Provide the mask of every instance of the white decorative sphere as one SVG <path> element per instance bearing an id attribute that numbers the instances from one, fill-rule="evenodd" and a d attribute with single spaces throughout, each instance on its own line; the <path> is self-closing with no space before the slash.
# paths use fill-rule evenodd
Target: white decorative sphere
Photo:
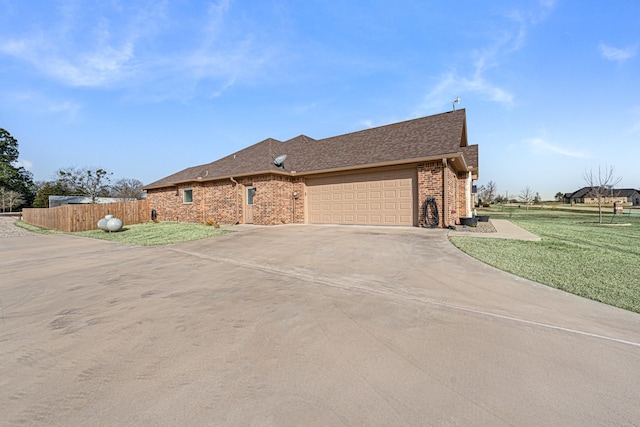
<path id="1" fill-rule="evenodd" d="M 105 231 L 108 231 L 107 224 L 108 220 L 107 218 L 103 218 L 99 220 L 97 224 L 98 228 Z"/>
<path id="2" fill-rule="evenodd" d="M 107 227 L 108 231 L 112 232 L 116 232 L 121 230 L 123 225 L 123 221 L 118 218 L 112 218 L 107 221 Z"/>

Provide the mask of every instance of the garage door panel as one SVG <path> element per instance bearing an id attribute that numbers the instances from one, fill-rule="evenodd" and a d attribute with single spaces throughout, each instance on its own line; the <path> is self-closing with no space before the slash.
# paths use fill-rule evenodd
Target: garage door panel
<path id="1" fill-rule="evenodd" d="M 413 225 L 417 217 L 415 213 L 414 196 L 417 178 L 415 169 L 389 171 L 309 179 L 306 184 L 311 203 L 309 205 L 309 222 L 314 223 L 363 224 L 398 225 Z"/>

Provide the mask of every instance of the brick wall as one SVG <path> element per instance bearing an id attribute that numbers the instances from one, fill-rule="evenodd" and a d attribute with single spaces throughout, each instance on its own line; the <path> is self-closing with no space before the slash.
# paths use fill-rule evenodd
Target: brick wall
<path id="1" fill-rule="evenodd" d="M 471 216 L 472 212 L 467 212 L 467 208 L 466 203 L 467 197 L 471 197 L 471 195 L 466 193 L 466 187 L 468 172 L 463 172 L 458 174 L 457 178 L 458 188 L 458 195 L 457 210 L 458 214 L 457 219 L 461 217 L 466 217 Z"/>
<path id="2" fill-rule="evenodd" d="M 287 224 L 294 222 L 293 211 L 294 199 L 293 197 L 294 185 L 290 177 L 285 177 L 277 175 L 267 175 L 255 177 L 253 181 L 256 188 L 256 193 L 254 197 L 253 214 L 254 224 L 268 225 Z M 300 198 L 296 201 L 296 205 L 300 205 Z"/>
<path id="3" fill-rule="evenodd" d="M 256 187 L 253 208 L 253 223 L 259 225 L 273 225 L 305 222 L 305 182 L 303 178 L 274 175 L 264 175 L 238 179 L 237 186 L 230 180 L 199 182 L 184 184 L 164 189 L 152 189 L 147 192 L 150 209 L 155 209 L 160 221 L 194 222 L 201 223 L 211 219 L 223 224 L 245 223 L 246 188 Z M 457 223 L 459 217 L 469 215 L 466 211 L 465 198 L 465 186 L 466 174 L 457 175 L 450 166 L 445 166 L 442 161 L 425 162 L 417 166 L 417 195 L 419 226 L 424 226 L 424 204 L 428 196 L 435 197 L 440 217 L 440 227 Z M 191 203 L 183 203 L 184 190 L 192 189 L 193 199 Z M 448 186 L 446 193 L 449 212 L 445 212 L 445 173 L 447 178 Z M 445 225 L 445 214 L 448 214 L 449 223 Z M 297 199 L 292 193 L 297 192 Z"/>
<path id="4" fill-rule="evenodd" d="M 304 213 L 305 205 L 305 183 L 304 178 L 292 178 L 292 191 L 297 193 L 292 202 L 293 214 L 293 223 L 305 223 L 305 211 Z"/>
<path id="5" fill-rule="evenodd" d="M 444 196 L 443 190 L 444 185 L 443 176 L 444 167 L 441 161 L 436 161 L 432 162 L 427 162 L 418 166 L 418 202 L 419 226 L 425 227 L 424 216 L 424 207 L 427 197 L 431 196 L 435 198 L 440 216 L 440 227 L 444 222 Z"/>
<path id="6" fill-rule="evenodd" d="M 447 188 L 446 191 L 447 197 L 448 219 L 448 223 L 442 225 L 447 228 L 450 225 L 455 225 L 457 221 L 458 217 L 458 202 L 459 198 L 458 191 L 458 182 L 457 175 L 450 165 L 447 165 L 444 171 L 446 175 Z"/>
<path id="7" fill-rule="evenodd" d="M 204 199 L 203 208 L 205 221 L 209 219 L 214 220 L 221 224 L 234 224 L 237 222 L 243 222 L 243 209 L 242 211 L 244 186 L 240 184 L 236 185 L 230 180 L 218 181 L 208 182 L 204 184 Z"/>
<path id="8" fill-rule="evenodd" d="M 270 225 L 304 222 L 304 179 L 270 175 L 237 179 L 237 186 L 230 180 L 199 182 L 163 189 L 152 189 L 147 191 L 150 209 L 155 209 L 159 220 L 200 223 L 211 219 L 223 224 L 245 223 L 245 206 L 248 188 L 255 187 L 256 191 L 253 201 L 253 224 Z M 191 189 L 193 197 L 191 203 L 183 203 L 184 191 Z M 297 200 L 292 194 L 297 191 Z"/>
<path id="9" fill-rule="evenodd" d="M 147 191 L 147 197 L 150 209 L 155 209 L 160 221 L 195 222 L 202 222 L 201 218 L 202 214 L 199 204 L 201 193 L 201 184 L 190 184 L 188 185 L 180 185 L 168 188 L 158 189 L 152 189 Z M 192 203 L 183 203 L 184 190 L 193 189 L 193 199 Z"/>

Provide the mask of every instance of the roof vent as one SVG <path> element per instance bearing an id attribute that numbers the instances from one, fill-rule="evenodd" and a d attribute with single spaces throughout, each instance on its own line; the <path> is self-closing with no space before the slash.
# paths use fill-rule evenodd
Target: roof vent
<path id="1" fill-rule="evenodd" d="M 275 165 L 281 169 L 284 169 L 284 162 L 287 157 L 286 153 L 275 158 L 274 159 L 273 161 L 274 165 Z"/>

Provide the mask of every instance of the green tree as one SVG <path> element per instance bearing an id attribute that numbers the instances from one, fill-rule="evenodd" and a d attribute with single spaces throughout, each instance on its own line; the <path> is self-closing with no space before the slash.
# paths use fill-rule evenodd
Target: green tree
<path id="1" fill-rule="evenodd" d="M 40 188 L 37 193 L 33 203 L 33 207 L 38 208 L 49 208 L 49 196 L 66 196 L 74 194 L 69 188 L 63 185 L 56 181 L 52 181 L 50 182 L 44 182 L 39 185 Z"/>
<path id="2" fill-rule="evenodd" d="M 564 193 L 560 192 L 557 192 L 554 197 L 555 197 L 555 200 L 559 202 L 564 200 Z"/>
<path id="3" fill-rule="evenodd" d="M 20 194 L 20 204 L 13 207 L 30 206 L 35 196 L 35 189 L 32 174 L 21 166 L 16 166 L 19 157 L 18 142 L 9 132 L 4 129 L 0 128 L 0 187 L 4 187 L 6 191 L 13 191 Z"/>

